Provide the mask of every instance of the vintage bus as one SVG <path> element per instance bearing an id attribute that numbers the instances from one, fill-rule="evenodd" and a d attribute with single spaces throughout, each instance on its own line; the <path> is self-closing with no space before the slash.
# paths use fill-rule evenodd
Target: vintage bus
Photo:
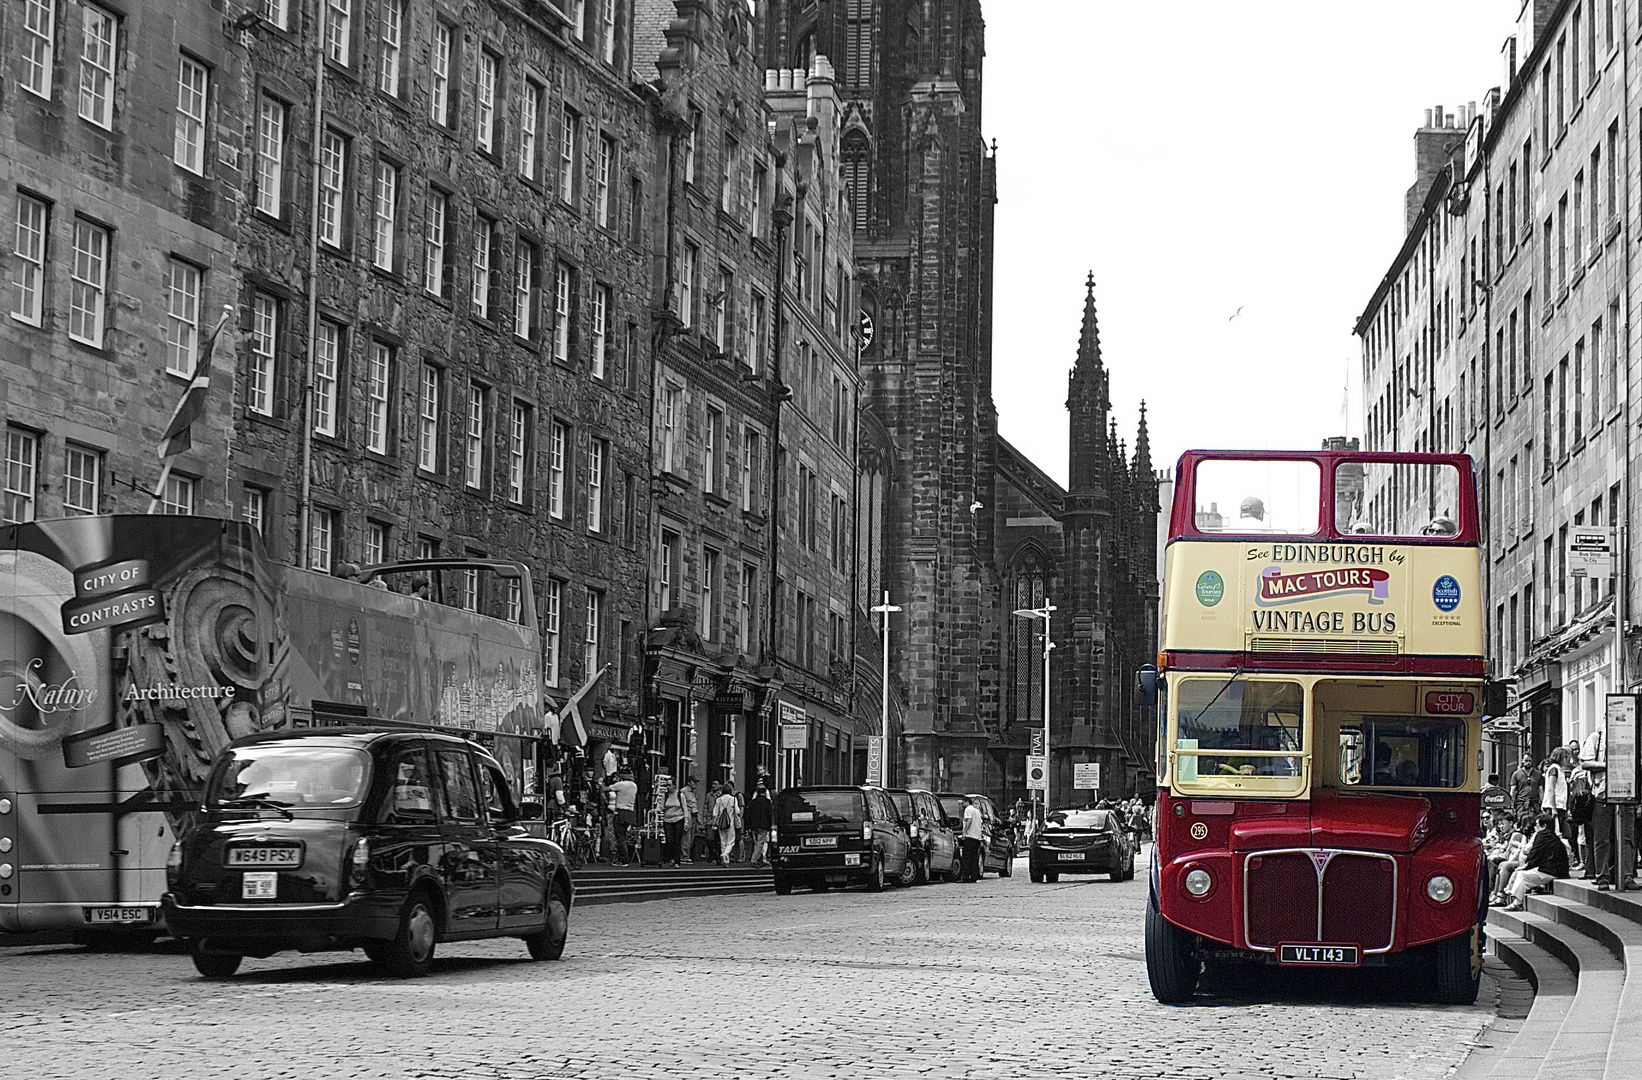
<path id="1" fill-rule="evenodd" d="M 156 932 L 167 858 L 176 832 L 200 803 L 201 789 L 217 752 L 240 735 L 328 718 L 406 723 L 514 738 L 489 737 L 519 779 L 530 767 L 532 737 L 542 730 L 540 655 L 528 569 L 519 564 L 485 560 L 426 561 L 365 568 L 347 577 L 286 567 L 265 558 L 258 532 L 242 522 L 197 517 L 132 515 L 69 518 L 0 527 L 0 932 L 67 931 L 84 934 Z"/>
<path id="2" fill-rule="evenodd" d="M 1146 925 L 1146 955 L 1152 992 L 1160 1002 L 1190 1001 L 1206 962 L 1338 967 L 1409 965 L 1445 1002 L 1471 1002 L 1478 990 L 1485 905 L 1479 783 L 1485 664 L 1478 497 L 1471 461 L 1467 456 L 1343 451 L 1295 452 L 1189 451 L 1180 458 L 1166 551 L 1159 664 L 1141 671 L 1142 701 L 1155 700 L 1159 734 L 1156 834 Z"/>

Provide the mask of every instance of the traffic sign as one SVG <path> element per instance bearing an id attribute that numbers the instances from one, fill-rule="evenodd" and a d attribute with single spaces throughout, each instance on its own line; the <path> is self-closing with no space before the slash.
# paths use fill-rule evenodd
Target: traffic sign
<path id="1" fill-rule="evenodd" d="M 1046 759 L 1044 754 L 1027 755 L 1026 763 L 1027 790 L 1034 790 L 1047 791 Z"/>
<path id="2" fill-rule="evenodd" d="M 1567 554 L 1569 573 L 1575 577 L 1606 577 L 1612 574 L 1613 531 L 1610 527 L 1594 526 L 1572 526 L 1569 531 Z"/>

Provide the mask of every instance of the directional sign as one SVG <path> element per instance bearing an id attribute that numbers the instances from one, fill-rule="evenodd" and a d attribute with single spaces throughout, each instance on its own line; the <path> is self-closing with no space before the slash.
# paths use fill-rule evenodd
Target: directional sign
<path id="1" fill-rule="evenodd" d="M 1612 528 L 1597 526 L 1572 526 L 1569 531 L 1567 557 L 1570 575 L 1577 577 L 1606 577 L 1612 574 L 1613 532 Z"/>
<path id="2" fill-rule="evenodd" d="M 1047 791 L 1046 760 L 1044 755 L 1027 755 L 1026 764 L 1027 788 L 1031 790 Z"/>

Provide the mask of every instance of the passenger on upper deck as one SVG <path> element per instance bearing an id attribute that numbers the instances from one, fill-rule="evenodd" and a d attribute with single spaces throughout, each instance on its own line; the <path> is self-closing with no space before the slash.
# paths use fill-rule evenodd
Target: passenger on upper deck
<path id="1" fill-rule="evenodd" d="M 1264 502 L 1259 497 L 1251 495 L 1242 500 L 1234 532 L 1261 532 L 1268 531 L 1270 527 L 1267 522 Z"/>

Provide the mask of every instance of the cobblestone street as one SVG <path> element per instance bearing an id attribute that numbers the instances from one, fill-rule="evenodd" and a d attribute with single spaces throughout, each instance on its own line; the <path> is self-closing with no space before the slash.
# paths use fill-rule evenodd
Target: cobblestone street
<path id="1" fill-rule="evenodd" d="M 8 1048 L 0 1076 L 33 1078 L 410 1077 L 587 1080 L 624 1077 L 823 1077 L 864 1075 L 990 1078 L 1053 1076 L 1203 1078 L 1442 1078 L 1461 1061 L 1489 1018 L 1489 1011 L 1396 1000 L 1396 987 L 1378 986 L 1379 999 L 1309 979 L 1285 977 L 1261 987 L 1215 985 L 1193 1009 L 1159 1007 L 1147 990 L 1142 939 L 1145 875 L 1122 885 L 1095 878 L 1032 886 L 1022 862 L 1013 878 L 889 891 L 740 895 L 578 909 L 563 962 L 531 963 L 517 941 L 444 945 L 431 978 L 405 983 L 379 974 L 359 953 L 250 959 L 234 979 L 213 983 L 198 978 L 186 957 L 165 947 L 133 953 L 93 953 L 63 945 L 0 953 L 6 983 Z"/>

